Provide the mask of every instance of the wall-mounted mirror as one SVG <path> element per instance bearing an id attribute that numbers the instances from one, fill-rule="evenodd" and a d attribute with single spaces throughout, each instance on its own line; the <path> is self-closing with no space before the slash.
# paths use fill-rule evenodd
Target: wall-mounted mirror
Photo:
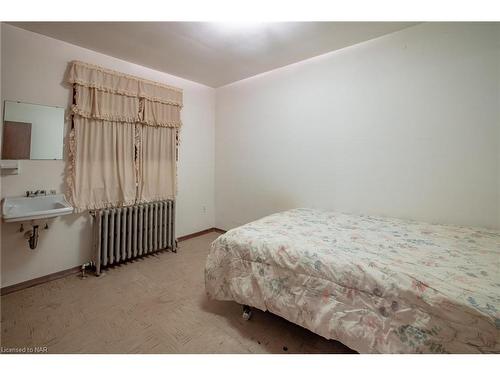
<path id="1" fill-rule="evenodd" d="M 2 160 L 15 160 L 30 159 L 34 160 L 51 159 L 63 159 L 64 115 L 64 108 L 9 101 L 4 101 L 4 108 L 3 136 L 2 149 Z"/>

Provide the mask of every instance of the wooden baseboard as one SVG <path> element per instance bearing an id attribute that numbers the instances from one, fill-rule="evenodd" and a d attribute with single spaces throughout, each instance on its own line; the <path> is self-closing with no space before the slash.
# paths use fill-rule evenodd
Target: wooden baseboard
<path id="1" fill-rule="evenodd" d="M 16 284 L 0 288 L 0 295 L 2 296 L 18 291 L 38 285 L 51 281 L 59 279 L 77 273 L 81 270 L 81 266 L 77 266 L 72 268 L 29 280 Z M 209 228 L 209 229 L 183 236 L 178 238 L 179 242 L 183 241 L 210 233 L 214 232 L 224 234 L 226 231 L 216 228 Z"/>
<path id="2" fill-rule="evenodd" d="M 5 287 L 0 288 L 0 295 L 2 296 L 21 290 L 55 280 L 80 272 L 82 266 L 77 266 L 72 268 L 47 275 Z"/>
<path id="3" fill-rule="evenodd" d="M 194 233 L 179 237 L 178 240 L 179 242 L 183 241 L 200 236 L 210 233 L 214 232 L 224 234 L 226 231 L 213 227 L 208 229 Z"/>

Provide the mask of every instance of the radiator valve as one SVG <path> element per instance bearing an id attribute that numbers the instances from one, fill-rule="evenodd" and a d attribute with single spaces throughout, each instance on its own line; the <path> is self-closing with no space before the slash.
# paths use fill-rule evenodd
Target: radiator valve
<path id="1" fill-rule="evenodd" d="M 88 268 L 93 268 L 95 266 L 93 261 L 88 261 L 90 262 L 84 263 L 81 267 L 81 273 L 80 278 L 83 279 L 87 278 L 85 271 Z"/>

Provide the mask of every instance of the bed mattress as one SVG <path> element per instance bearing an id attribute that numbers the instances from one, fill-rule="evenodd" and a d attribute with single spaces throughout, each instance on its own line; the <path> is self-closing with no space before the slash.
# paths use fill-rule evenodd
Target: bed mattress
<path id="1" fill-rule="evenodd" d="M 500 231 L 484 229 L 432 224 L 382 217 L 351 215 L 322 210 L 295 209 L 269 216 L 229 231 L 213 242 L 207 260 L 205 272 L 206 291 L 210 297 L 219 300 L 229 300 L 269 311 L 329 339 L 335 339 L 362 353 L 500 353 Z"/>

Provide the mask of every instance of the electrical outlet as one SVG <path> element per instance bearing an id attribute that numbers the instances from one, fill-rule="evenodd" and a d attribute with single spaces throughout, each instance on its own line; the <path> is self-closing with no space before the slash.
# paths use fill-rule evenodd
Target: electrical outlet
<path id="1" fill-rule="evenodd" d="M 202 206 L 202 213 L 204 214 L 208 213 L 207 212 L 206 206 Z"/>

